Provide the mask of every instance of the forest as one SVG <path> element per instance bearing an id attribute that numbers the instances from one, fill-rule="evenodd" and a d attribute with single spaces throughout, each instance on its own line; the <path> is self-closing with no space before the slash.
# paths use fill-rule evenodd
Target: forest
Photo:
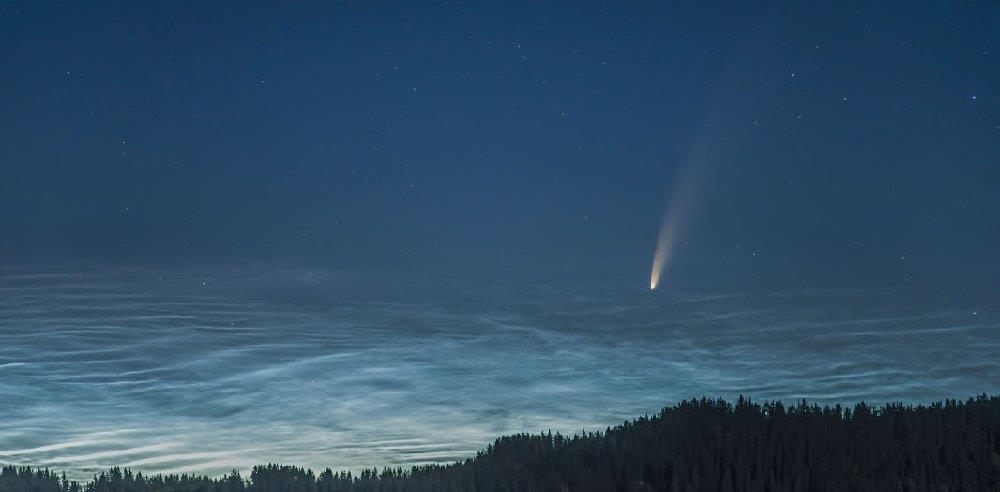
<path id="1" fill-rule="evenodd" d="M 983 395 L 965 400 L 948 400 L 927 405 L 888 404 L 879 407 L 858 403 L 852 407 L 810 405 L 804 401 L 790 406 L 777 401 L 757 403 L 741 397 L 735 402 L 718 399 L 694 399 L 664 408 L 658 415 L 640 417 L 600 432 L 587 432 L 569 437 L 554 433 L 504 435 L 471 458 L 453 464 L 364 470 L 359 473 L 308 470 L 294 466 L 271 464 L 257 466 L 245 477 L 237 471 L 217 478 L 195 475 L 148 475 L 114 467 L 83 483 L 67 479 L 61 472 L 6 464 L 0 471 L 0 492 L 195 492 L 474 491 L 672 491 L 688 490 L 833 491 L 1000 490 L 1000 396 Z"/>

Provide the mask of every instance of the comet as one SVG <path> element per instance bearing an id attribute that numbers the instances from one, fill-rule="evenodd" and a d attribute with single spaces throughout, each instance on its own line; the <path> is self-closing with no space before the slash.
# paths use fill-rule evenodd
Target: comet
<path id="1" fill-rule="evenodd" d="M 672 229 L 666 219 L 661 227 L 658 237 L 658 240 L 653 259 L 650 277 L 650 290 L 655 290 L 660 282 L 661 276 L 672 246 L 672 237 L 671 233 Z"/>
<path id="2" fill-rule="evenodd" d="M 653 259 L 650 277 L 650 290 L 655 290 L 660 284 L 661 278 L 673 251 L 674 239 L 674 232 L 677 228 L 675 225 L 677 221 L 674 213 L 668 212 L 661 226 Z"/>
<path id="3" fill-rule="evenodd" d="M 693 199 L 694 191 L 697 187 L 696 182 L 700 180 L 698 168 L 690 163 L 702 161 L 703 157 L 699 155 L 689 159 L 688 165 L 682 167 L 669 203 L 659 230 L 650 273 L 650 290 L 654 291 L 661 285 L 661 281 L 673 257 L 678 233 L 683 227 L 685 219 L 689 214 L 688 210 Z"/>
<path id="4" fill-rule="evenodd" d="M 686 234 L 686 226 L 712 174 L 712 169 L 725 160 L 733 158 L 724 151 L 727 146 L 718 144 L 729 136 L 725 130 L 731 128 L 729 99 L 730 91 L 739 91 L 736 86 L 728 87 L 716 87 L 719 93 L 706 108 L 701 122 L 686 156 L 676 163 L 676 173 L 657 237 L 650 274 L 650 290 L 654 291 L 662 285 L 676 254 L 678 241 Z M 731 75 L 721 78 L 728 81 L 741 80 L 741 64 L 735 63 L 745 58 L 734 54 L 725 71 Z"/>

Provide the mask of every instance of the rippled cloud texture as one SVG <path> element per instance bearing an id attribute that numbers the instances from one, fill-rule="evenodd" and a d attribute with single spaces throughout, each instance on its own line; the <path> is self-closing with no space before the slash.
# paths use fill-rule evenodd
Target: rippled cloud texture
<path id="1" fill-rule="evenodd" d="M 958 301 L 924 303 L 912 288 L 736 292 L 659 290 L 651 294 L 640 281 L 625 289 L 613 282 L 564 285 L 539 281 L 533 288 L 466 285 L 459 281 L 425 281 L 402 285 L 372 276 L 301 272 L 236 273 L 232 272 L 45 274 L 7 271 L 0 276 L 0 461 L 65 469 L 78 478 L 115 464 L 147 472 L 194 472 L 215 474 L 268 461 L 344 469 L 372 465 L 404 465 L 455 460 L 474 453 L 499 434 L 550 429 L 568 432 L 601 428 L 682 398 L 701 395 L 849 402 L 857 399 L 923 401 L 993 390 L 1000 375 L 998 319 Z"/>

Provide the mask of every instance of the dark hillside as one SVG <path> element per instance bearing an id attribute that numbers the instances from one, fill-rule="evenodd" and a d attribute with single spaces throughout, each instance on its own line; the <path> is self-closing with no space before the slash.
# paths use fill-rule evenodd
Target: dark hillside
<path id="1" fill-rule="evenodd" d="M 475 457 L 456 464 L 363 471 L 357 475 L 327 471 L 318 474 L 293 466 L 267 465 L 257 466 L 247 478 L 236 473 L 217 479 L 195 476 L 146 476 L 115 468 L 82 485 L 50 471 L 6 466 L 0 474 L 0 492 L 121 492 L 202 491 L 279 492 L 466 490 L 506 491 L 523 490 L 652 490 L 825 490 L 836 491 L 863 490 L 1000 490 L 1000 397 L 983 396 L 965 401 L 949 400 L 927 406 L 888 405 L 877 409 L 860 402 L 851 409 L 800 404 L 788 407 L 779 402 L 759 404 L 740 399 L 735 404 L 720 400 L 691 400 L 663 409 L 658 416 L 642 417 L 602 432 L 570 437 L 553 434 L 502 436 Z"/>

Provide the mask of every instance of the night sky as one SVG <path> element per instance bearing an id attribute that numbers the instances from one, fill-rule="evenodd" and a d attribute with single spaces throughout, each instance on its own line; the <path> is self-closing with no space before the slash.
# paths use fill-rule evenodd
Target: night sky
<path id="1" fill-rule="evenodd" d="M 708 167 L 683 240 L 680 264 L 750 261 L 767 262 L 766 270 L 838 263 L 895 272 L 903 255 L 918 268 L 946 261 L 965 268 L 997 270 L 1000 204 L 996 155 L 1000 155 L 999 66 L 994 52 L 1000 11 L 994 4 L 744 8 L 653 5 L 446 5 L 212 6 L 202 2 L 161 4 L 56 5 L 28 2 L 2 5 L 2 143 L 0 149 L 1 260 L 6 266 L 47 262 L 144 265 L 261 261 L 333 268 L 470 271 L 549 268 L 565 272 L 602 268 L 642 272 L 647 267 L 672 184 L 686 164 Z"/>
<path id="2" fill-rule="evenodd" d="M 129 463 L 140 470 L 216 472 L 273 458 L 296 464 L 352 466 L 440 461 L 469 455 L 500 433 L 604 426 L 681 398 L 704 394 L 847 401 L 857 399 L 924 401 L 996 390 L 1000 342 L 1000 65 L 996 54 L 1000 9 L 995 2 L 754 5 L 647 3 L 331 3 L 220 4 L 216 2 L 1 2 L 0 23 L 0 334 L 9 342 L 0 357 L 0 430 L 0 461 L 50 465 L 83 476 L 106 465 Z M 662 221 L 673 214 L 681 221 L 661 288 L 648 292 L 649 270 Z"/>

